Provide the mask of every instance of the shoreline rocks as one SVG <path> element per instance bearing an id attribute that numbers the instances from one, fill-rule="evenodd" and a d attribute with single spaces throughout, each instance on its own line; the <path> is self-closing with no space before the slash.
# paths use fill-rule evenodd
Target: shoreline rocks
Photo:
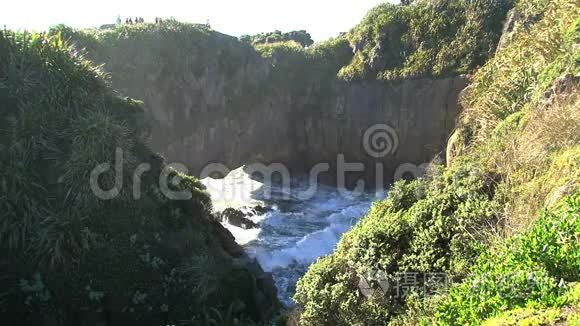
<path id="1" fill-rule="evenodd" d="M 259 227 L 258 223 L 253 221 L 248 217 L 259 216 L 264 214 L 270 210 L 269 208 L 259 205 L 252 207 L 241 207 L 240 209 L 232 208 L 227 208 L 222 211 L 215 214 L 216 220 L 220 222 L 224 222 L 232 225 L 238 227 L 245 229 L 254 229 Z"/>

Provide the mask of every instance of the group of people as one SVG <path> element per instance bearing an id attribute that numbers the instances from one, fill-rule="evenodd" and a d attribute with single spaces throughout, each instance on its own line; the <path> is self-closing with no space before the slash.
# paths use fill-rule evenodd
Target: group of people
<path id="1" fill-rule="evenodd" d="M 133 19 L 129 17 L 125 19 L 125 24 L 133 24 L 144 23 L 144 19 L 141 17 L 135 17 L 134 21 Z"/>
<path id="2" fill-rule="evenodd" d="M 145 22 L 144 18 L 140 17 L 135 17 L 134 19 L 131 17 L 127 17 L 125 20 L 125 24 L 129 24 L 130 25 L 134 24 L 143 23 Z M 158 24 L 162 23 L 162 18 L 158 17 L 155 18 L 155 23 Z M 118 16 L 117 18 L 117 22 L 118 26 L 122 22 L 120 16 Z"/>

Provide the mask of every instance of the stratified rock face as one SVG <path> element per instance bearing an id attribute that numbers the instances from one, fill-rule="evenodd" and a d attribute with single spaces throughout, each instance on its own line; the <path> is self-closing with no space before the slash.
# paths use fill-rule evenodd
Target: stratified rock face
<path id="1" fill-rule="evenodd" d="M 350 175 L 350 179 L 364 176 L 368 185 L 375 183 L 375 162 L 384 163 L 383 182 L 392 182 L 398 166 L 403 163 L 420 164 L 427 162 L 444 149 L 448 137 L 453 129 L 458 110 L 457 95 L 467 82 L 465 77 L 432 80 L 428 79 L 411 80 L 390 84 L 379 81 L 347 83 L 336 80 L 313 79 L 305 86 L 282 82 L 273 86 L 272 72 L 275 66 L 257 54 L 254 49 L 222 34 L 213 33 L 212 40 L 201 45 L 185 44 L 178 50 L 126 41 L 101 53 L 88 53 L 98 62 L 106 62 L 105 68 L 111 72 L 113 86 L 129 96 L 142 99 L 152 123 L 152 148 L 163 154 L 168 161 L 186 164 L 192 174 L 199 174 L 208 163 L 221 163 L 232 169 L 251 162 L 283 163 L 293 172 L 308 172 L 315 163 L 328 162 L 334 172 L 338 154 L 343 154 L 347 162 L 360 162 L 365 164 L 365 172 Z M 363 145 L 365 130 L 376 124 L 388 125 L 391 144 L 382 143 L 378 134 L 376 157 L 368 154 Z M 322 181 L 336 183 L 335 172 L 321 174 Z M 392 146 L 390 151 L 381 154 L 380 146 Z"/>
<path id="2" fill-rule="evenodd" d="M 317 110 L 311 110 L 298 115 L 302 117 L 295 130 L 295 143 L 298 155 L 303 159 L 307 166 L 319 162 L 336 162 L 338 154 L 344 154 L 346 162 L 359 162 L 364 163 L 365 170 L 363 174 L 367 183 L 374 183 L 377 163 L 384 164 L 383 181 L 392 182 L 398 168 L 403 164 L 421 165 L 430 161 L 443 150 L 449 136 L 453 130 L 458 112 L 457 98 L 460 91 L 466 86 L 467 78 L 463 77 L 433 80 L 427 79 L 409 80 L 396 84 L 385 84 L 381 82 L 351 83 L 335 83 L 333 96 Z M 407 172 L 413 172 L 413 168 L 406 168 Z"/>

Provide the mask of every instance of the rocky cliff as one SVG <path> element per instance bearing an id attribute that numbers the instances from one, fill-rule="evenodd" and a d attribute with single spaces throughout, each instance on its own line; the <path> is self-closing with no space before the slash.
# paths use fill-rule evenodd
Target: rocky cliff
<path id="1" fill-rule="evenodd" d="M 137 36 L 114 37 L 100 34 L 98 43 L 76 37 L 77 44 L 86 48 L 90 57 L 98 62 L 103 62 L 110 73 L 113 86 L 128 96 L 143 99 L 149 119 L 153 121 L 152 146 L 170 161 L 186 164 L 192 174 L 199 174 L 208 163 L 219 162 L 232 169 L 251 162 L 283 163 L 293 172 L 307 172 L 315 163 L 328 162 L 334 171 L 338 154 L 343 154 L 347 162 L 365 162 L 365 171 L 348 175 L 352 177 L 364 176 L 368 185 L 375 182 L 375 162 L 382 162 L 386 168 L 382 180 L 391 182 L 399 165 L 404 163 L 419 164 L 425 163 L 442 150 L 453 127 L 458 110 L 456 100 L 459 92 L 466 84 L 466 78 L 418 79 L 394 83 L 379 81 L 345 82 L 305 72 L 296 77 L 296 70 L 281 67 L 275 58 L 264 59 L 251 47 L 229 36 L 202 29 L 191 29 L 190 35 L 159 27 Z M 379 123 L 388 127 L 386 138 L 364 138 L 366 129 Z M 363 143 L 375 140 L 371 145 L 391 149 L 373 156 Z M 320 176 L 323 181 L 335 183 L 335 172 L 329 172 Z"/>
<path id="2" fill-rule="evenodd" d="M 271 276 L 244 253 L 233 237 L 212 215 L 212 202 L 203 185 L 194 177 L 177 173 L 148 147 L 143 124 L 143 109 L 139 101 L 120 97 L 116 91 L 107 86 L 102 73 L 92 62 L 84 59 L 59 36 L 1 30 L 0 36 L 0 147 L 3 153 L 0 176 L 2 192 L 0 203 L 0 313 L 4 325 L 169 325 L 189 320 L 192 325 L 208 325 L 215 315 L 245 321 L 266 322 L 274 316 L 279 305 Z M 184 197 L 172 196 L 178 190 Z"/>
<path id="3" fill-rule="evenodd" d="M 332 95 L 316 109 L 293 112 L 297 121 L 293 138 L 297 156 L 303 159 L 301 168 L 307 168 L 317 162 L 336 162 L 338 154 L 344 154 L 346 162 L 359 162 L 364 163 L 365 170 L 362 174 L 367 183 L 381 180 L 375 178 L 376 164 L 380 163 L 384 165 L 383 181 L 390 182 L 404 172 L 413 173 L 417 171 L 413 166 L 418 166 L 429 161 L 440 152 L 453 129 L 458 112 L 457 97 L 468 81 L 466 77 L 409 80 L 394 84 L 388 84 L 378 81 L 368 82 L 334 83 Z M 361 176 L 353 173 L 353 177 Z"/>

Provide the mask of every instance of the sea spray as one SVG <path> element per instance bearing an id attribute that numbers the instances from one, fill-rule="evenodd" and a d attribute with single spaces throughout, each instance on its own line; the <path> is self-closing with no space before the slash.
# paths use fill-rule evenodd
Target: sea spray
<path id="1" fill-rule="evenodd" d="M 283 189 L 275 184 L 266 184 L 252 179 L 244 172 L 243 167 L 230 172 L 225 178 L 219 180 L 206 178 L 202 181 L 208 188 L 217 211 L 230 207 L 241 209 L 257 205 L 263 205 L 272 209 L 262 215 L 247 215 L 249 219 L 259 224 L 259 229 L 243 229 L 226 223 L 222 223 L 232 233 L 239 244 L 243 245 L 250 256 L 255 257 L 264 269 L 272 273 L 277 286 L 280 299 L 285 305 L 291 305 L 296 283 L 316 259 L 331 253 L 343 234 L 350 229 L 368 210 L 373 202 L 381 197 L 369 194 L 363 194 L 359 196 L 349 196 L 339 192 L 335 187 L 319 185 L 316 194 L 306 199 L 300 200 L 300 193 L 308 187 L 304 178 L 296 178 L 291 181 L 291 189 Z"/>

